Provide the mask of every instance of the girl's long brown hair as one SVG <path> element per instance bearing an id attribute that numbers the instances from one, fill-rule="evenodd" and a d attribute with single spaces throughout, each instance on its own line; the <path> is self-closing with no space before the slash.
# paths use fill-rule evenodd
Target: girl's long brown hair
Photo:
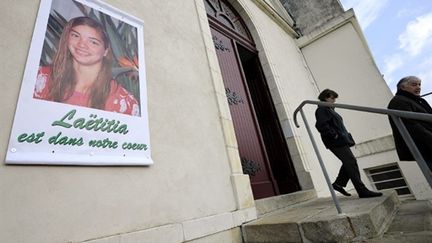
<path id="1" fill-rule="evenodd" d="M 108 50 L 106 55 L 103 59 L 101 69 L 95 81 L 89 90 L 89 100 L 88 107 L 99 109 L 104 109 L 106 101 L 111 90 L 112 70 L 113 55 L 109 38 L 102 25 L 94 19 L 87 17 L 78 17 L 70 20 L 65 27 L 61 35 L 59 42 L 58 49 L 53 61 L 51 79 L 49 86 L 49 92 L 48 97 L 52 100 L 58 102 L 63 102 L 72 96 L 76 85 L 75 75 L 73 67 L 73 58 L 68 48 L 68 40 L 73 27 L 81 25 L 85 25 L 93 28 L 99 32 L 102 38 L 106 50 Z"/>

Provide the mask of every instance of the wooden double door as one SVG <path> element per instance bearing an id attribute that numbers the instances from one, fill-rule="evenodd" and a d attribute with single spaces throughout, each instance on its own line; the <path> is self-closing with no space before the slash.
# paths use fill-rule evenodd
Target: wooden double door
<path id="1" fill-rule="evenodd" d="M 238 42 L 235 34 L 210 21 L 211 31 L 221 71 L 238 144 L 238 148 L 242 162 L 243 170 L 250 175 L 253 194 L 255 199 L 263 198 L 293 192 L 300 190 L 299 184 L 273 102 L 256 51 L 252 45 L 242 44 L 241 35 Z"/>

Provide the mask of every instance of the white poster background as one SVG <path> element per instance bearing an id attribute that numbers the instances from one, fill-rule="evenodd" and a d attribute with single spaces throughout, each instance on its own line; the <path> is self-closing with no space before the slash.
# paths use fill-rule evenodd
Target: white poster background
<path id="1" fill-rule="evenodd" d="M 70 0 L 41 0 L 40 6 L 25 70 L 6 157 L 6 164 L 58 164 L 81 165 L 149 165 L 153 163 L 150 154 L 150 147 L 147 104 L 145 64 L 144 59 L 144 47 L 143 22 L 97 0 L 76 0 L 76 1 L 118 20 L 133 26 L 137 29 L 139 71 L 140 101 L 141 116 L 134 116 L 96 109 L 37 99 L 33 98 L 33 94 L 47 26 L 49 15 L 53 5 L 64 6 L 68 12 L 73 14 L 71 7 L 75 5 Z M 79 117 L 86 122 L 102 118 L 119 126 L 126 125 L 128 130 L 127 134 L 74 128 L 74 123 Z M 83 145 L 70 145 L 54 144 L 54 137 L 61 133 L 57 140 L 82 139 Z M 88 145 L 91 140 L 102 140 L 112 147 L 92 147 Z M 52 125 L 56 121 L 73 125 L 69 128 Z M 63 16 L 68 19 L 76 16 Z M 72 119 L 73 110 L 77 110 Z M 22 138 L 20 143 L 18 137 Z M 25 137 L 27 141 L 22 141 Z"/>

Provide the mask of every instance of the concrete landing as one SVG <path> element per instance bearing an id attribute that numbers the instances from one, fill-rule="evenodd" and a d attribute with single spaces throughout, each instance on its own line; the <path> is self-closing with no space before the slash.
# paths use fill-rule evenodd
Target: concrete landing
<path id="1" fill-rule="evenodd" d="M 344 214 L 338 216 L 337 211 L 331 198 L 320 198 L 297 204 L 266 214 L 258 219 L 247 224 L 243 225 L 243 234 L 245 243 L 265 243 L 306 242 L 347 242 L 364 240 L 379 236 L 386 230 L 394 215 L 400 203 L 395 191 L 385 193 L 383 197 L 359 199 L 357 196 L 347 197 L 339 197 L 339 201 Z"/>

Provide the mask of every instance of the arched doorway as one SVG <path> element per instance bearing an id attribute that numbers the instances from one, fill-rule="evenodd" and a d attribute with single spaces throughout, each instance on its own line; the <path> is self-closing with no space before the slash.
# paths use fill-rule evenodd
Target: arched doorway
<path id="1" fill-rule="evenodd" d="M 244 172 L 250 175 L 253 194 L 255 199 L 263 198 L 298 191 L 300 188 L 290 156 L 288 149 L 277 115 L 258 57 L 258 53 L 251 35 L 238 13 L 224 0 L 204 0 L 210 27 L 221 71 L 238 145 L 240 155 Z"/>

